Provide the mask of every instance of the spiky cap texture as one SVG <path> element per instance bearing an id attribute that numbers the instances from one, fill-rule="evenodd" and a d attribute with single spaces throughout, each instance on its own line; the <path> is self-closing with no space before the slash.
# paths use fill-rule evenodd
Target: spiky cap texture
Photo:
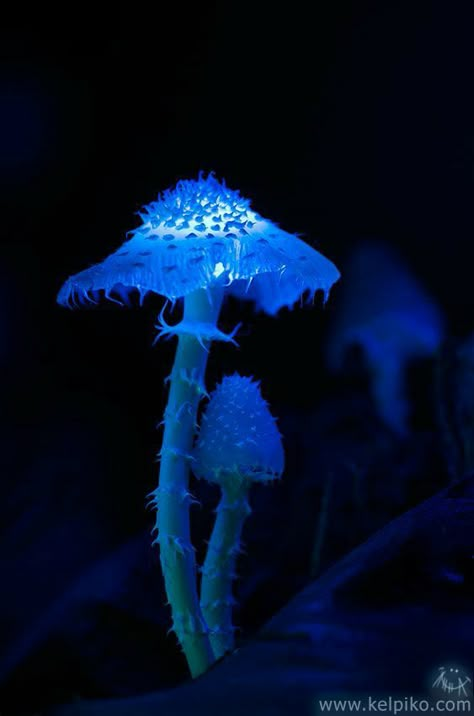
<path id="1" fill-rule="evenodd" d="M 130 239 L 103 261 L 69 278 L 59 292 L 58 303 L 69 306 L 88 301 L 95 302 L 102 290 L 108 299 L 114 296 L 125 300 L 130 290 L 137 289 L 142 297 L 150 290 L 173 300 L 198 290 L 224 284 L 233 295 L 255 301 L 258 308 L 273 315 L 283 306 L 292 306 L 306 290 L 312 295 L 320 289 L 326 296 L 340 273 L 330 261 L 298 238 L 284 231 L 252 210 L 249 201 L 210 175 L 205 178 L 201 174 L 197 180 L 182 180 L 172 189 L 164 192 L 141 211 L 142 225 L 133 231 Z"/>
<path id="2" fill-rule="evenodd" d="M 284 467 L 284 456 L 280 433 L 266 403 L 260 392 L 259 384 L 250 378 L 235 374 L 224 378 L 211 395 L 210 399 L 202 419 L 201 427 L 194 454 L 193 469 L 197 477 L 222 484 L 230 480 L 266 481 L 280 476 Z"/>

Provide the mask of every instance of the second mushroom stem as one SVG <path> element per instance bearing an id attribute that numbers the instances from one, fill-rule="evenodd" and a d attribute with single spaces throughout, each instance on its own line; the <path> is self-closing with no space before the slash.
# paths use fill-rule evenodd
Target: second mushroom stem
<path id="1" fill-rule="evenodd" d="M 234 649 L 234 628 L 232 622 L 232 609 L 233 605 L 232 584 L 235 577 L 235 566 L 240 547 L 240 540 L 244 521 L 251 511 L 247 499 L 248 487 L 239 480 L 233 486 L 230 479 L 229 484 L 222 487 L 222 495 L 218 508 L 215 522 L 202 571 L 201 596 L 201 605 L 203 614 L 210 631 L 210 639 L 216 660 Z"/>
<path id="2" fill-rule="evenodd" d="M 190 535 L 190 504 L 193 499 L 189 492 L 189 466 L 196 426 L 198 408 L 200 400 L 205 393 L 204 383 L 208 352 L 200 337 L 200 326 L 212 324 L 216 325 L 222 301 L 222 293 L 199 290 L 185 297 L 182 327 L 190 328 L 185 332 L 181 331 L 178 336 L 178 345 L 170 380 L 168 403 L 165 412 L 159 484 L 152 497 L 157 509 L 156 524 L 162 569 L 167 597 L 171 608 L 174 630 L 185 654 L 192 676 L 196 677 L 206 671 L 215 660 L 206 623 L 202 613 L 198 597 L 196 561 Z"/>

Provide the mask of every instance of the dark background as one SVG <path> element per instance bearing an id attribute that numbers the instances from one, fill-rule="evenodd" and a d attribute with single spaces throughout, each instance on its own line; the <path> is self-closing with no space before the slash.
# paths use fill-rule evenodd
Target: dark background
<path id="1" fill-rule="evenodd" d="M 78 573 L 94 558 L 154 524 L 152 514 L 143 512 L 144 496 L 155 486 L 159 434 L 154 428 L 164 409 L 163 379 L 171 371 L 173 343 L 151 347 L 159 298 L 148 298 L 143 309 L 121 310 L 113 304 L 72 313 L 55 305 L 55 296 L 65 278 L 108 255 L 139 222 L 136 211 L 178 180 L 209 170 L 252 199 L 255 210 L 308 239 L 343 270 L 348 252 L 363 238 L 393 243 L 442 307 L 451 336 L 465 336 L 472 328 L 474 106 L 472 97 L 474 8 L 471 3 L 423 2 L 300 2 L 144 3 L 115 3 L 106 13 L 99 3 L 83 2 L 60 6 L 8 4 L 0 24 L 0 189 L 2 198 L 0 272 L 0 336 L 4 554 L 9 566 L 4 625 L 13 643 L 18 625 L 34 622 L 63 589 L 61 575 Z M 288 430 L 289 467 L 299 464 L 291 436 L 337 389 L 324 373 L 321 348 L 333 308 L 329 305 L 283 312 L 277 319 L 255 315 L 250 306 L 228 305 L 221 321 L 225 330 L 243 320 L 239 351 L 227 346 L 213 348 L 209 372 L 210 385 L 225 371 L 238 370 L 262 379 L 264 393 Z M 63 634 L 30 659 L 8 687 L 8 699 L 15 700 L 26 684 L 42 684 L 41 702 L 69 699 L 75 693 L 117 695 L 117 678 L 96 683 Z M 305 582 L 294 566 L 296 577 L 269 602 L 257 595 L 242 618 L 251 631 Z M 160 678 L 166 684 L 183 678 L 183 665 L 163 636 L 168 661 Z M 438 461 L 428 483 L 418 483 L 403 505 L 413 504 L 443 482 Z M 152 678 L 139 682 L 124 687 L 124 693 L 149 689 Z M 108 612 L 96 619 L 97 633 L 117 617 Z M 313 530 L 302 521 L 289 542 Z M 147 624 L 133 622 L 138 641 Z M 154 584 L 156 604 L 162 599 L 159 587 Z M 144 557 L 157 569 L 157 556 Z"/>
<path id="2" fill-rule="evenodd" d="M 58 357 L 80 381 L 85 362 L 95 379 L 115 390 L 117 366 L 127 364 L 133 381 L 151 335 L 150 317 L 97 314 L 71 317 L 55 308 L 52 300 L 64 277 L 104 257 L 124 239 L 125 231 L 137 225 L 136 210 L 178 179 L 211 170 L 252 199 L 257 210 L 290 230 L 301 232 L 341 266 L 348 249 L 361 238 L 380 238 L 394 242 L 442 304 L 456 334 L 470 329 L 471 277 L 473 106 L 469 83 L 473 62 L 473 11 L 469 3 L 330 3 L 271 5 L 249 3 L 149 4 L 119 4 L 103 15 L 92 2 L 60 8 L 13 6 L 2 20 L 0 94 L 2 100 L 1 165 L 2 197 L 7 201 L 2 216 L 2 244 L 6 290 L 19 315 L 5 317 L 4 351 L 18 360 L 22 353 L 57 370 Z M 318 376 L 310 350 L 297 350 L 297 365 L 287 347 L 308 330 L 307 318 L 296 314 L 284 322 L 286 351 L 282 351 L 282 322 L 264 321 L 245 354 L 261 355 L 259 335 L 268 353 L 251 368 L 266 373 L 275 391 L 298 402 L 315 396 Z M 285 353 L 286 379 L 282 381 L 279 357 Z M 312 313 L 311 331 L 324 319 Z M 163 351 L 153 361 L 167 362 Z"/>
<path id="3" fill-rule="evenodd" d="M 167 364 L 165 352 L 142 357 L 153 333 L 150 316 L 106 315 L 107 309 L 85 316 L 70 316 L 55 307 L 53 299 L 64 278 L 104 257 L 125 238 L 125 232 L 137 224 L 136 211 L 177 179 L 211 170 L 251 198 L 257 210 L 291 231 L 299 231 L 341 266 L 348 251 L 361 237 L 393 241 L 442 305 L 456 335 L 471 329 L 471 277 L 473 106 L 469 84 L 473 63 L 473 12 L 469 3 L 315 3 L 310 10 L 301 2 L 282 7 L 242 2 L 155 5 L 138 2 L 118 5 L 102 15 L 92 3 L 73 4 L 65 8 L 10 8 L 2 22 L 0 96 L 2 100 L 1 165 L 2 194 L 7 203 L 2 214 L 2 244 L 6 290 L 19 315 L 5 318 L 4 353 L 23 354 L 54 369 L 69 378 L 84 379 L 84 363 L 105 389 L 115 391 L 117 369 L 126 365 L 133 381 L 142 359 Z M 287 321 L 264 320 L 245 351 L 248 367 L 266 374 L 277 394 L 298 402 L 315 397 L 318 380 L 312 349 L 291 351 L 287 347 L 325 320 L 315 312 L 309 317 L 295 314 Z M 285 377 L 282 381 L 279 356 L 284 356 Z M 259 335 L 267 349 L 263 358 Z"/>

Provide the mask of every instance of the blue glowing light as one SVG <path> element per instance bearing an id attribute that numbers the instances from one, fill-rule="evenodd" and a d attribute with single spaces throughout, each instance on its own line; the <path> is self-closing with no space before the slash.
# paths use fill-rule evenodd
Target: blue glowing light
<path id="1" fill-rule="evenodd" d="M 327 347 L 328 366 L 335 371 L 342 370 L 345 356 L 350 346 L 357 345 L 361 348 L 370 373 L 373 398 L 378 412 L 383 421 L 396 431 L 402 433 L 406 431 L 409 414 L 409 407 L 405 386 L 405 373 L 409 360 L 431 356 L 437 349 L 443 337 L 443 322 L 439 308 L 393 250 L 385 245 L 366 242 L 355 251 L 346 268 L 344 283 Z"/>
<path id="2" fill-rule="evenodd" d="M 264 481 L 283 474 L 284 456 L 280 434 L 266 402 L 261 395 L 258 382 L 254 382 L 251 378 L 235 374 L 224 378 L 211 395 L 210 400 L 205 411 L 194 455 L 193 470 L 198 477 L 217 482 L 225 481 L 229 477 L 234 480 L 239 476 L 250 481 Z"/>
<path id="3" fill-rule="evenodd" d="M 197 180 L 182 180 L 172 189 L 164 192 L 139 213 L 143 224 L 131 232 L 131 238 L 105 260 L 69 278 L 58 295 L 58 302 L 67 306 L 96 301 L 102 291 L 108 299 L 126 303 L 131 291 L 137 290 L 142 298 L 151 291 L 173 300 L 183 297 L 196 290 L 223 286 L 233 295 L 243 299 L 253 300 L 258 308 L 272 315 L 284 306 L 291 306 L 307 291 L 311 297 L 320 289 L 326 297 L 340 273 L 330 261 L 297 237 L 282 230 L 275 224 L 257 214 L 239 192 L 230 189 L 210 175 L 205 178 L 201 175 Z"/>

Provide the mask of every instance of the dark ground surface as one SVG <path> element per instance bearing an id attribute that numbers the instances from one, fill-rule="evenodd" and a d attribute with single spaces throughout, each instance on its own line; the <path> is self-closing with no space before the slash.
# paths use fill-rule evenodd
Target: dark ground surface
<path id="1" fill-rule="evenodd" d="M 130 700 L 80 703 L 54 711 L 55 716 L 148 716 L 159 713 L 182 715 L 190 713 L 190 704 L 195 714 L 250 714 L 281 715 L 317 713 L 317 699 L 340 695 L 384 697 L 413 695 L 426 698 L 432 695 L 433 674 L 455 654 L 457 664 L 472 664 L 474 617 L 471 606 L 474 593 L 474 480 L 470 478 L 429 500 L 391 523 L 308 586 L 237 652 L 196 682 L 177 689 Z M 435 548 L 434 533 L 438 538 Z"/>
<path id="2" fill-rule="evenodd" d="M 332 414 L 326 404 L 312 417 L 293 414 L 281 422 L 290 456 L 287 473 L 295 476 L 274 487 L 255 490 L 252 497 L 254 512 L 246 525 L 236 590 L 239 651 L 195 684 L 186 685 L 186 668 L 172 635 L 166 635 L 169 626 L 158 563 L 147 532 L 112 529 L 108 512 L 115 504 L 106 494 L 107 481 L 93 487 L 98 503 L 92 504 L 83 482 L 74 496 L 61 491 L 62 477 L 71 460 L 51 461 L 49 498 L 38 501 L 34 493 L 18 494 L 18 505 L 11 501 L 11 529 L 4 541 L 2 561 L 6 576 L 3 598 L 2 632 L 7 638 L 1 662 L 5 713 L 33 713 L 55 703 L 80 700 L 80 707 L 87 698 L 135 699 L 103 707 L 132 714 L 148 713 L 163 702 L 167 713 L 186 713 L 188 698 L 204 703 L 202 713 L 217 713 L 238 683 L 239 701 L 232 700 L 233 713 L 245 713 L 255 700 L 264 713 L 291 713 L 292 704 L 300 710 L 319 689 L 399 690 L 409 686 L 421 688 L 424 675 L 440 661 L 455 659 L 468 665 L 472 660 L 473 532 L 471 479 L 426 502 L 428 487 L 436 493 L 445 478 L 441 458 L 429 433 L 406 439 L 396 438 L 378 424 L 369 403 L 361 394 L 355 402 L 364 427 L 342 440 L 354 410 L 353 400 L 339 402 Z M 201 545 L 210 528 L 215 494 L 202 483 L 194 485 L 203 505 L 193 513 L 196 543 Z M 322 571 L 335 562 L 326 575 L 310 584 L 312 570 Z M 313 437 L 309 443 L 297 426 L 300 419 Z M 277 617 L 268 621 L 295 593 L 300 593 Z M 320 533 L 322 505 L 326 504 L 326 529 Z M 373 533 L 373 537 L 354 552 L 349 551 Z M 403 515 L 410 501 L 421 506 Z M 26 516 L 18 525 L 19 504 Z M 158 687 L 166 691 L 147 699 Z M 379 435 L 375 451 L 372 435 Z M 14 544 L 15 558 L 7 557 Z M 91 468 L 83 473 L 94 479 Z M 26 514 L 26 500 L 33 502 Z"/>

